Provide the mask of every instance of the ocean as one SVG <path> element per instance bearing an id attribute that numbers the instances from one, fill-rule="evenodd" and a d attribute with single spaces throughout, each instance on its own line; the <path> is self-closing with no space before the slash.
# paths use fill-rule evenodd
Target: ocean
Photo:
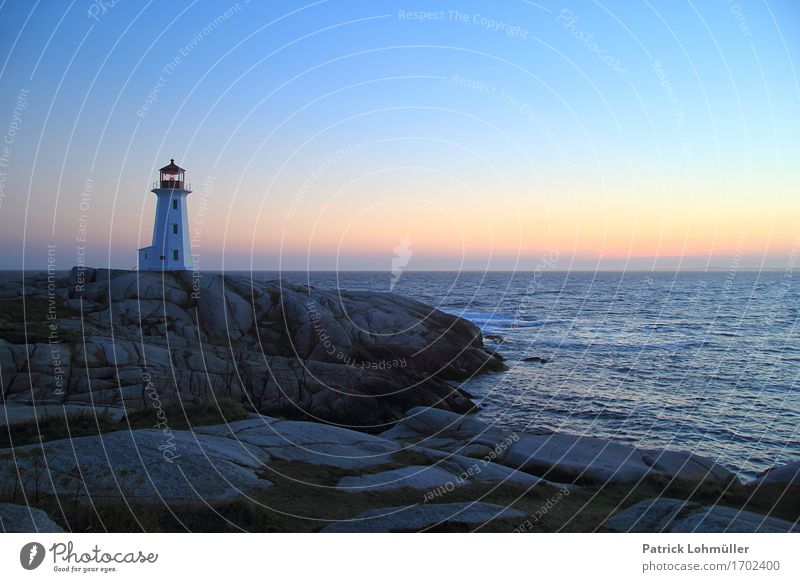
<path id="1" fill-rule="evenodd" d="M 463 387 L 476 397 L 482 419 L 509 430 L 555 430 L 608 438 L 641 446 L 689 450 L 714 458 L 747 479 L 774 465 L 800 458 L 800 395 L 797 390 L 800 373 L 800 287 L 789 272 L 674 272 L 531 272 L 402 272 L 397 276 L 391 292 L 411 297 L 473 321 L 483 329 L 487 343 L 504 355 L 509 371 L 483 374 L 464 383 Z M 388 272 L 285 272 L 279 275 L 290 281 L 319 287 L 389 292 L 393 279 Z M 278 278 L 278 273 L 259 272 L 255 278 Z M 524 361 L 533 357 L 547 361 Z"/>

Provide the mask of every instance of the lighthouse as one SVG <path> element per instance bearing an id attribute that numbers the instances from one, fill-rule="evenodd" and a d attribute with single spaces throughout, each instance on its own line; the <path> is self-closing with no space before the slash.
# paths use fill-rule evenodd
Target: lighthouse
<path id="1" fill-rule="evenodd" d="M 188 222 L 187 196 L 192 192 L 191 186 L 184 181 L 185 170 L 179 166 L 171 159 L 170 164 L 160 169 L 160 178 L 151 191 L 157 196 L 156 208 L 151 246 L 139 249 L 138 263 L 140 271 L 191 270 L 190 241 Z"/>

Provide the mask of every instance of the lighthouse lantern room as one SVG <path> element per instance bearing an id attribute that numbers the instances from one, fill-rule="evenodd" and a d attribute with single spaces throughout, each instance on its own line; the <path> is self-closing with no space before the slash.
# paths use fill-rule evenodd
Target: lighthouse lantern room
<path id="1" fill-rule="evenodd" d="M 191 269 L 190 243 L 188 220 L 187 197 L 191 192 L 190 186 L 184 182 L 185 170 L 179 166 L 171 159 L 170 164 L 160 169 L 160 178 L 151 191 L 157 196 L 154 225 L 151 246 L 139 249 L 138 268 L 143 271 L 185 270 Z"/>

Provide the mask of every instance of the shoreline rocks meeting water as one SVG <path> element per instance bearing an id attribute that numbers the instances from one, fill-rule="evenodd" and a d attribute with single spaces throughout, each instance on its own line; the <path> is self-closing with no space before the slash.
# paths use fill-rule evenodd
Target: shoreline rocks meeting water
<path id="1" fill-rule="evenodd" d="M 483 371 L 504 369 L 501 357 L 484 347 L 478 326 L 397 294 L 318 290 L 277 281 L 262 282 L 239 276 L 195 274 L 187 271 L 156 273 L 74 268 L 68 277 L 37 276 L 24 281 L 5 282 L 0 289 L 0 350 L 4 399 L 10 402 L 87 404 L 145 409 L 157 398 L 160 402 L 206 400 L 213 395 L 241 401 L 254 412 L 327 422 L 375 431 L 400 418 L 409 407 L 427 405 L 463 413 L 475 408 L 468 395 L 451 381 L 463 380 Z"/>
<path id="2" fill-rule="evenodd" d="M 473 413 L 476 405 L 458 383 L 478 373 L 504 370 L 503 358 L 484 346 L 480 329 L 468 321 L 394 294 L 322 290 L 275 281 L 252 281 L 247 277 L 75 269 L 68 275 L 41 275 L 0 283 L 0 362 L 3 401 L 0 420 L 8 434 L 0 447 L 0 525 L 7 531 L 795 531 L 800 513 L 800 467 L 797 462 L 770 470 L 746 485 L 722 462 L 685 451 L 640 448 L 592 436 L 546 431 L 511 432 L 481 421 Z"/>

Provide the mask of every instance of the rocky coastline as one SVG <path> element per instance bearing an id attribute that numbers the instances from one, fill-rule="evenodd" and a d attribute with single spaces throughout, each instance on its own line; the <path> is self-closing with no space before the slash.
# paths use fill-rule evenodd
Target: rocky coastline
<path id="1" fill-rule="evenodd" d="M 509 432 L 478 420 L 471 397 L 458 384 L 478 373 L 504 370 L 503 357 L 484 346 L 480 329 L 468 321 L 394 294 L 320 290 L 279 281 L 254 281 L 247 277 L 75 269 L 67 275 L 39 275 L 0 282 L 0 368 L 3 397 L 0 420 L 7 434 L 0 446 L 0 531 L 514 531 L 797 531 L 800 514 L 800 461 L 770 470 L 746 484 L 719 461 L 684 451 L 640 448 L 590 436 L 541 431 Z"/>
<path id="2" fill-rule="evenodd" d="M 201 275 L 186 271 L 159 273 L 74 268 L 69 276 L 49 277 L 44 274 L 21 281 L 5 282 L 0 291 L 0 355 L 4 400 L 16 403 L 57 403 L 146 408 L 156 396 L 161 403 L 205 401 L 214 396 L 241 401 L 250 411 L 290 418 L 328 422 L 361 430 L 379 431 L 399 419 L 412 406 L 426 405 L 463 413 L 475 408 L 468 395 L 454 383 L 484 371 L 505 369 L 501 357 L 484 347 L 480 330 L 470 322 L 394 294 L 319 290 L 276 281 L 263 282 L 235 276 Z"/>

